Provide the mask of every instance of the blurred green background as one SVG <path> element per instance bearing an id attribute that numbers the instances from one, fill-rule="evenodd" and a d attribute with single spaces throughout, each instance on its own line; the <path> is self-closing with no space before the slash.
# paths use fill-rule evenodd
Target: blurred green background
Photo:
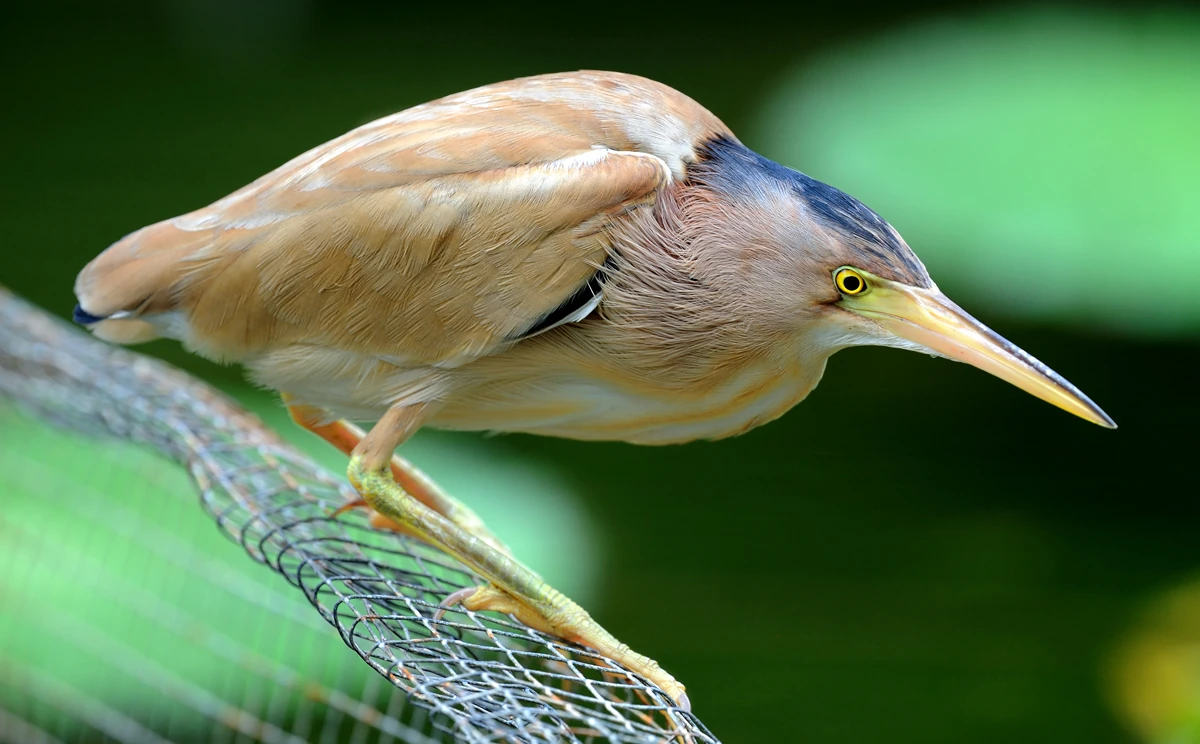
<path id="1" fill-rule="evenodd" d="M 750 147 L 859 196 L 899 228 L 949 296 L 1082 387 L 1121 424 L 1115 433 L 1087 425 L 971 368 L 890 350 L 856 349 L 835 356 L 818 391 L 785 418 L 733 440 L 663 449 L 522 437 L 422 434 L 411 456 L 447 482 L 461 468 L 477 468 L 495 481 L 451 483 L 466 502 L 510 516 L 496 529 L 540 570 L 563 581 L 616 636 L 656 658 L 687 684 L 697 714 L 727 741 L 1056 742 L 1200 741 L 1200 612 L 1161 610 L 1200 569 L 1195 380 L 1200 344 L 1200 15 L 1181 6 L 1042 6 L 942 1 L 883 9 L 860 3 L 707 9 L 693 4 L 488 6 L 311 0 L 178 0 L 113 4 L 54 2 L 0 11 L 3 84 L 0 282 L 56 313 L 69 315 L 77 269 L 109 243 L 139 226 L 207 204 L 316 144 L 371 119 L 445 94 L 515 76 L 581 68 L 614 69 L 653 77 L 687 92 L 723 118 Z M 5 504 L 39 496 L 20 464 L 69 457 L 111 462 L 111 448 L 54 450 L 54 437 L 28 436 L 0 474 Z M 238 374 L 157 343 L 143 348 L 219 384 L 258 410 L 271 410 L 271 398 L 246 386 Z M 532 518 L 521 471 L 546 474 L 537 486 L 563 503 L 547 521 Z M 592 546 L 590 560 L 573 567 L 535 534 L 550 529 Z"/>

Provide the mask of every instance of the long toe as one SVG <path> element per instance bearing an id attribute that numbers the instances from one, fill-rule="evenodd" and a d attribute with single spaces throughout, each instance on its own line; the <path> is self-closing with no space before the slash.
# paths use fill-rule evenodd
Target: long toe
<path id="1" fill-rule="evenodd" d="M 592 648 L 652 682 L 670 695 L 681 709 L 690 712 L 690 702 L 682 685 L 655 661 L 636 652 L 617 640 L 580 607 L 556 592 L 549 590 L 549 601 L 516 597 L 493 584 L 462 589 L 448 595 L 439 607 L 434 619 L 439 619 L 446 609 L 459 604 L 471 611 L 490 611 L 511 615 L 527 626 L 551 635 Z"/>
<path id="2" fill-rule="evenodd" d="M 539 576 L 507 553 L 412 497 L 395 480 L 390 468 L 369 469 L 358 454 L 351 458 L 348 474 L 351 483 L 373 509 L 423 540 L 456 558 L 489 583 L 483 586 L 450 594 L 439 613 L 456 602 L 473 611 L 491 611 L 511 615 L 524 624 L 543 633 L 587 646 L 611 660 L 644 677 L 667 693 L 683 708 L 687 705 L 684 687 L 653 660 L 633 651 L 610 634 L 578 605 L 551 587 Z"/>

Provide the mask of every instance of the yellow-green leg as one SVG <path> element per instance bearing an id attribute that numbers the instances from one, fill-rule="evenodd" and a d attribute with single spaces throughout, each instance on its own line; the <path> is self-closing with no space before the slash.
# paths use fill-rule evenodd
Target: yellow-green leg
<path id="1" fill-rule="evenodd" d="M 452 521 L 412 496 L 397 482 L 389 465 L 393 448 L 419 425 L 420 414 L 409 409 L 391 409 L 354 449 L 348 471 L 350 481 L 369 506 L 408 533 L 416 536 L 459 560 L 489 582 L 459 600 L 467 609 L 475 611 L 489 610 L 512 615 L 526 625 L 546 633 L 593 648 L 604 656 L 643 676 L 667 692 L 681 707 L 688 708 L 689 702 L 682 685 L 651 659 L 635 652 L 612 636 L 578 605 L 551 587 L 538 575 L 476 532 Z"/>
<path id="2" fill-rule="evenodd" d="M 490 532 L 480 517 L 469 507 L 444 491 L 423 472 L 405 458 L 392 454 L 390 460 L 391 471 L 396 481 L 404 490 L 466 531 L 479 537 L 506 553 L 510 552 L 506 546 Z M 319 409 L 297 403 L 291 394 L 284 393 L 282 397 L 292 418 L 297 424 L 327 441 L 345 454 L 350 455 L 366 436 L 362 429 L 345 420 L 327 421 L 325 413 Z M 372 526 L 404 532 L 408 531 L 375 512 L 371 518 Z M 358 506 L 366 506 L 364 501 L 344 505 L 337 513 Z"/>
<path id="3" fill-rule="evenodd" d="M 356 455 L 350 461 L 349 476 L 352 484 L 372 508 L 463 563 L 489 582 L 461 600 L 466 608 L 475 611 L 489 610 L 512 615 L 526 625 L 546 633 L 591 647 L 603 655 L 642 675 L 661 688 L 685 708 L 689 706 L 683 685 L 651 659 L 635 652 L 612 636 L 578 605 L 550 586 L 537 574 L 509 555 L 468 532 L 407 494 L 393 479 L 389 470 L 364 468 L 363 457 Z"/>

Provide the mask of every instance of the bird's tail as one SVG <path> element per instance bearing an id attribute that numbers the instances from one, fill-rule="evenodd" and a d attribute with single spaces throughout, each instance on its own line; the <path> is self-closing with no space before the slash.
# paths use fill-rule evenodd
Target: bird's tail
<path id="1" fill-rule="evenodd" d="M 75 321 L 89 328 L 96 336 L 115 343 L 130 344 L 145 342 L 164 336 L 177 337 L 172 331 L 177 324 L 178 287 L 189 258 L 210 242 L 211 232 L 182 230 L 169 220 L 140 229 L 116 242 L 85 266 L 76 279 L 75 292 L 78 301 L 73 316 Z"/>

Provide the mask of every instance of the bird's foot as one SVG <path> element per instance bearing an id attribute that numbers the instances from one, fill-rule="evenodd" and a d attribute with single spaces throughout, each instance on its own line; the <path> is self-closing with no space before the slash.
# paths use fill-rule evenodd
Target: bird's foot
<path id="1" fill-rule="evenodd" d="M 394 443 L 389 450 L 392 478 L 400 487 L 423 504 L 502 552 L 510 553 L 509 549 L 489 531 L 485 524 L 472 509 L 445 492 L 422 471 L 406 459 L 394 454 Z M 367 436 L 362 429 L 345 420 L 327 421 L 327 414 L 322 410 L 297 402 L 295 396 L 285 392 L 282 396 L 291 417 L 299 425 L 330 443 L 345 454 L 353 455 Z M 398 522 L 372 509 L 369 519 L 373 527 L 414 534 Z M 331 514 L 335 518 L 353 508 L 364 507 L 370 509 L 370 504 L 361 498 L 347 503 Z"/>
<path id="2" fill-rule="evenodd" d="M 426 505 L 431 505 L 434 510 L 466 532 L 484 541 L 497 550 L 511 556 L 511 550 L 490 531 L 480 517 L 469 507 L 440 489 L 421 471 L 399 456 L 394 456 L 391 465 L 393 479 L 398 484 L 404 482 L 414 483 L 423 489 L 422 498 L 412 495 Z M 375 529 L 385 529 L 416 537 L 421 537 L 401 523 L 374 509 L 365 498 L 361 497 L 347 502 L 331 513 L 331 518 L 335 518 L 355 508 L 365 508 L 369 511 L 368 522 Z M 404 480 L 398 475 L 402 472 L 405 476 Z"/>
<path id="3" fill-rule="evenodd" d="M 413 537 L 421 537 L 403 525 L 374 510 L 365 499 L 359 498 L 348 501 L 330 513 L 329 518 L 335 519 L 354 509 L 362 508 L 368 512 L 368 523 L 376 529 L 393 531 Z"/>
<path id="4" fill-rule="evenodd" d="M 494 548 L 510 556 L 512 551 L 491 532 L 482 519 L 468 506 L 445 491 L 420 469 L 402 456 L 394 454 L 391 460 L 392 474 L 398 484 L 405 488 L 419 491 L 424 497 L 418 496 L 418 499 L 427 504 L 465 531 L 486 542 Z M 381 516 L 380 520 L 387 520 Z"/>
<path id="5" fill-rule="evenodd" d="M 544 590 L 536 597 L 520 598 L 492 584 L 461 589 L 445 597 L 434 617 L 439 620 L 448 608 L 459 605 L 470 611 L 491 611 L 512 616 L 525 625 L 541 632 L 592 648 L 649 680 L 670 695 L 683 710 L 690 711 L 690 702 L 682 685 L 655 661 L 634 651 L 614 637 L 577 604 L 543 583 Z"/>
<path id="6" fill-rule="evenodd" d="M 492 611 L 511 615 L 524 624 L 541 632 L 589 647 L 647 679 L 667 693 L 683 710 L 691 709 L 684 687 L 655 661 L 633 651 L 610 634 L 578 605 L 551 587 L 537 574 L 516 560 L 512 555 L 430 508 L 406 492 L 393 477 L 390 467 L 376 470 L 364 468 L 361 456 L 351 457 L 349 478 L 367 505 L 401 529 L 444 551 L 469 567 L 490 583 L 451 594 L 438 610 L 438 618 L 450 605 L 459 604 L 472 611 Z"/>

